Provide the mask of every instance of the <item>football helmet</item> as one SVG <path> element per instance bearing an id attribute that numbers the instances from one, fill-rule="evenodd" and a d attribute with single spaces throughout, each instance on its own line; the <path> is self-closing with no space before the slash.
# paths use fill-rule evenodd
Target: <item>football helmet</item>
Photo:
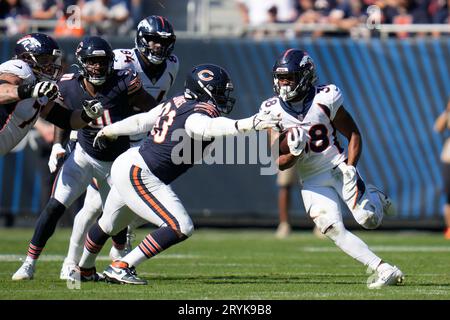
<path id="1" fill-rule="evenodd" d="M 102 85 L 113 72 L 114 56 L 113 50 L 108 42 L 100 37 L 94 36 L 90 36 L 84 38 L 79 44 L 75 53 L 80 69 L 80 73 L 91 83 L 97 86 Z"/>
<path id="2" fill-rule="evenodd" d="M 191 99 L 195 99 L 202 102 L 206 102 L 215 105 L 220 112 L 226 114 L 230 113 L 233 108 L 235 101 L 230 95 L 234 88 L 229 75 L 227 71 L 221 67 L 213 64 L 200 64 L 202 65 L 195 66 L 187 76 L 185 83 L 185 96 Z"/>
<path id="3" fill-rule="evenodd" d="M 273 72 L 274 90 L 284 101 L 297 100 L 303 100 L 311 88 L 317 80 L 316 69 L 312 58 L 304 51 L 296 49 L 288 49 L 278 58 L 273 67 Z"/>
<path id="4" fill-rule="evenodd" d="M 28 64 L 32 70 L 38 81 L 58 81 L 62 73 L 62 53 L 56 41 L 46 34 L 38 33 L 31 33 L 21 38 L 16 42 L 15 49 L 14 59 L 18 59 L 22 60 Z"/>
<path id="5" fill-rule="evenodd" d="M 136 47 L 141 53 L 144 56 L 153 64 L 160 64 L 166 60 L 173 51 L 176 39 L 171 23 L 165 18 L 161 16 L 152 15 L 142 20 L 138 25 L 135 40 Z"/>

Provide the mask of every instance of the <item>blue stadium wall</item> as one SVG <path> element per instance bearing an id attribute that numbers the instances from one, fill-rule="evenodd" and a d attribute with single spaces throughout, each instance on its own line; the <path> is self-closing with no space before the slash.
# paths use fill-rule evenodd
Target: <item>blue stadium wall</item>
<path id="1" fill-rule="evenodd" d="M 366 181 L 382 187 L 396 201 L 399 214 L 396 218 L 386 222 L 391 225 L 442 226 L 443 186 L 439 157 L 445 136 L 433 132 L 433 121 L 444 108 L 450 95 L 450 38 L 435 39 L 385 40 L 356 40 L 336 38 L 314 40 L 307 39 L 254 41 L 246 39 L 178 40 L 174 52 L 181 61 L 180 71 L 172 94 L 182 90 L 185 75 L 194 64 L 209 62 L 227 67 L 235 83 L 236 106 L 230 117 L 236 118 L 249 116 L 257 111 L 261 102 L 273 95 L 271 71 L 274 60 L 283 50 L 293 47 L 304 48 L 316 61 L 320 83 L 333 83 L 340 87 L 344 93 L 346 107 L 354 117 L 359 125 L 363 138 L 363 153 L 358 166 Z M 275 176 L 259 176 L 259 165 L 204 165 L 195 167 L 174 184 L 174 188 L 195 220 L 213 224 L 241 223 L 246 224 L 274 224 L 277 219 L 277 190 Z M 32 152 L 26 150 L 0 158 L 0 171 L 2 175 L 0 182 L 1 208 L 3 212 L 38 214 L 42 196 L 41 180 L 46 176 L 45 165 L 36 170 Z M 291 205 L 294 224 L 311 224 L 305 216 L 297 188 Z M 61 39 L 60 43 L 67 55 L 68 63 L 72 62 L 77 40 Z M 14 39 L 3 38 L 0 52 L 2 62 L 9 58 L 13 49 Z M 129 48 L 133 46 L 133 39 L 109 39 L 114 48 Z"/>

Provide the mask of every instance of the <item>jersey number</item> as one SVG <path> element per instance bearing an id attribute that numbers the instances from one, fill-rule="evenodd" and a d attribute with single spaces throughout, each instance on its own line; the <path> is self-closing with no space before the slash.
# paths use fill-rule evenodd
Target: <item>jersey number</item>
<path id="1" fill-rule="evenodd" d="M 308 150 L 309 149 L 314 152 L 319 153 L 323 151 L 328 147 L 330 143 L 328 137 L 328 131 L 325 125 L 321 124 L 318 124 L 311 127 L 308 133 L 310 137 L 309 146 Z"/>
<path id="2" fill-rule="evenodd" d="M 171 103 L 166 103 L 151 132 L 152 137 L 153 135 L 154 142 L 159 144 L 163 142 L 165 139 L 169 128 L 172 124 L 174 120 L 174 118 L 176 114 L 176 110 L 171 109 Z"/>
<path id="3" fill-rule="evenodd" d="M 112 124 L 112 121 L 109 110 L 105 109 L 103 114 L 102 117 L 96 118 L 98 119 L 93 120 L 90 126 L 94 128 L 102 128 L 108 125 Z"/>

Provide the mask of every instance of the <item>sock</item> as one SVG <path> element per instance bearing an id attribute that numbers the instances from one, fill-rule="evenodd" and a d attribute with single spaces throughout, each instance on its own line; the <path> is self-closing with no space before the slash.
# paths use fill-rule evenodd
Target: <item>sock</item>
<path id="1" fill-rule="evenodd" d="M 83 269 L 91 268 L 95 266 L 95 261 L 98 254 L 101 250 L 107 240 L 110 236 L 103 231 L 100 227 L 97 222 L 91 227 L 88 233 L 86 239 L 82 257 L 79 264 L 80 268 L 85 268 Z"/>
<path id="2" fill-rule="evenodd" d="M 338 247 L 353 258 L 365 265 L 369 267 L 373 270 L 376 270 L 382 259 L 375 255 L 362 240 L 347 230 L 345 228 L 342 222 L 338 222 L 331 227 L 325 234 L 331 239 L 333 240 Z"/>
<path id="3" fill-rule="evenodd" d="M 168 248 L 173 245 L 186 239 L 188 237 L 179 237 L 175 231 L 169 227 L 162 227 L 147 235 L 141 243 L 121 260 L 125 262 L 130 266 L 135 266 L 135 267 L 144 261 L 154 256 Z"/>
<path id="4" fill-rule="evenodd" d="M 46 206 L 40 215 L 37 221 L 33 236 L 30 242 L 27 255 L 27 261 L 36 260 L 38 259 L 48 240 L 53 234 L 56 228 L 58 221 L 64 213 L 66 208 L 62 203 L 51 197 Z"/>
<path id="5" fill-rule="evenodd" d="M 111 237 L 112 238 L 113 246 L 118 250 L 124 250 L 127 238 L 127 228 L 125 228 L 122 230 L 117 234 Z"/>

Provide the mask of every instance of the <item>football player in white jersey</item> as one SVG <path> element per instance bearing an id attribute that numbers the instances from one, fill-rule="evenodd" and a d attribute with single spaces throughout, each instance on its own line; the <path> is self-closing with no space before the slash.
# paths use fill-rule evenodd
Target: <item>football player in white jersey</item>
<path id="1" fill-rule="evenodd" d="M 179 67 L 179 60 L 172 52 L 174 48 L 176 37 L 172 25 L 166 18 L 153 15 L 142 20 L 137 27 L 135 41 L 136 47 L 131 49 L 114 49 L 114 69 L 131 69 L 137 72 L 141 80 L 144 90 L 154 97 L 158 103 L 165 99 L 176 78 Z M 83 207 L 75 216 L 73 229 L 67 256 L 63 264 L 60 275 L 60 280 L 65 280 L 75 265 L 77 265 L 81 256 L 87 231 L 102 212 L 102 208 L 100 195 L 93 182 L 87 189 Z M 110 251 L 111 260 L 116 260 L 125 255 L 125 244 L 121 242 L 127 240 L 127 245 L 129 250 L 133 229 L 148 222 L 138 218 L 130 224 L 127 235 L 126 230 L 113 239 L 113 245 Z M 54 172 L 57 168 L 58 159 L 64 155 L 65 151 L 61 143 L 64 136 L 60 132 L 55 135 L 61 138 L 54 144 L 49 162 L 50 171 Z M 140 146 L 142 139 L 148 134 L 144 133 L 130 137 L 130 143 L 131 147 Z"/>
<path id="2" fill-rule="evenodd" d="M 0 65 L 0 155 L 6 154 L 18 144 L 35 124 L 39 116 L 60 127 L 71 129 L 83 128 L 88 123 L 102 114 L 101 106 L 83 105 L 84 110 L 75 111 L 73 112 L 53 102 L 58 96 L 58 87 L 55 83 L 61 73 L 61 59 L 62 55 L 58 45 L 52 38 L 44 34 L 32 33 L 19 39 L 16 44 L 14 58 Z"/>
<path id="3" fill-rule="evenodd" d="M 282 113 L 281 130 L 288 130 L 286 136 L 289 153 L 279 155 L 276 162 L 281 170 L 287 169 L 296 163 L 303 187 L 301 192 L 305 208 L 319 230 L 334 242 L 343 251 L 376 272 L 376 277 L 368 284 L 368 288 L 377 288 L 387 285 L 397 284 L 403 281 L 403 273 L 396 267 L 385 262 L 371 251 L 363 241 L 344 227 L 340 199 L 345 203 L 357 222 L 366 229 L 374 229 L 380 225 L 384 214 L 392 214 L 392 205 L 390 199 L 383 193 L 371 185 L 365 184 L 356 167 L 361 154 L 362 140 L 357 125 L 344 107 L 342 93 L 338 87 L 332 84 L 319 86 L 314 85 L 317 79 L 315 67 L 312 59 L 306 52 L 295 49 L 289 49 L 280 56 L 273 68 L 274 91 L 278 95 L 263 102 L 261 106 L 262 111 L 270 110 L 276 114 Z M 348 139 L 348 151 L 341 147 L 336 136 L 337 131 Z M 278 134 L 274 128 L 271 132 L 271 143 L 278 143 Z"/>

